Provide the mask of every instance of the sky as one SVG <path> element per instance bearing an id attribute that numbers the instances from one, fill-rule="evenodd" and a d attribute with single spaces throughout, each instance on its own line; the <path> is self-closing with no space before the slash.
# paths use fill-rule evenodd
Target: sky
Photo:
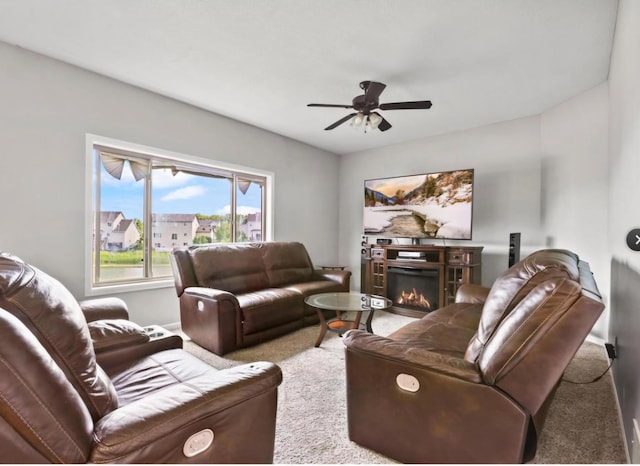
<path id="1" fill-rule="evenodd" d="M 231 200 L 230 188 L 231 184 L 229 180 L 191 175 L 180 172 L 173 176 L 170 170 L 154 170 L 153 178 L 152 213 L 170 213 L 193 214 L 198 213 L 208 215 L 229 213 Z M 143 215 L 144 180 L 135 181 L 127 162 L 120 180 L 110 175 L 102 168 L 101 187 L 101 211 L 121 211 L 127 219 L 142 219 Z M 261 188 L 253 182 L 245 194 L 238 192 L 237 209 L 238 213 L 245 214 L 259 211 L 261 204 Z"/>

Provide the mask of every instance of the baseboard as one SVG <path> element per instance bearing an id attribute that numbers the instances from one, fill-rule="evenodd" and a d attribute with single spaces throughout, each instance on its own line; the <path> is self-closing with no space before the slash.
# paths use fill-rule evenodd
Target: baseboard
<path id="1" fill-rule="evenodd" d="M 599 337 L 592 335 L 588 335 L 585 340 L 599 345 L 603 347 L 603 349 L 606 342 L 605 340 Z"/>
<path id="2" fill-rule="evenodd" d="M 622 438 L 624 446 L 627 461 L 627 465 L 631 463 L 631 459 L 629 451 L 629 447 L 626 436 L 626 432 L 624 426 L 624 422 L 622 416 L 621 406 L 619 401 L 617 388 L 616 385 L 612 370 L 610 370 L 608 374 L 611 380 L 614 390 L 614 397 L 617 409 L 618 420 L 622 434 Z"/>
<path id="3" fill-rule="evenodd" d="M 624 422 L 622 416 L 622 412 L 621 407 L 618 396 L 618 391 L 616 385 L 615 378 L 613 374 L 613 370 L 611 368 L 608 372 L 608 377 L 610 377 L 613 388 L 613 393 L 617 410 L 618 421 L 622 434 L 622 438 L 625 449 L 627 464 L 630 464 L 631 460 L 629 446 L 627 441 L 626 434 L 624 427 Z M 592 342 L 601 346 L 603 351 L 606 353 L 606 350 L 604 346 L 606 342 L 604 339 L 591 335 L 587 335 L 586 341 Z"/>

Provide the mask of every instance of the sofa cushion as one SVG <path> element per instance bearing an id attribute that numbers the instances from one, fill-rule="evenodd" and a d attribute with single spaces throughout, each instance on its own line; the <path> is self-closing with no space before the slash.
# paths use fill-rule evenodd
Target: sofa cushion
<path id="1" fill-rule="evenodd" d="M 222 244 L 212 247 L 192 248 L 191 257 L 194 272 L 199 286 L 223 290 L 233 293 L 240 293 L 267 288 L 269 287 L 269 281 L 266 273 L 261 251 L 257 244 L 245 243 L 237 243 L 233 244 Z"/>
<path id="2" fill-rule="evenodd" d="M 281 287 L 288 284 L 304 282 L 310 280 L 313 273 L 313 267 L 305 247 L 302 243 L 296 242 L 273 242 L 269 243 L 264 243 L 260 245 L 263 256 L 265 269 L 269 280 L 269 287 Z"/>
<path id="3" fill-rule="evenodd" d="M 565 250 L 546 249 L 533 253 L 512 267 L 498 278 L 493 284 L 485 302 L 479 326 L 476 334 L 468 346 L 465 357 L 469 361 L 476 363 L 483 349 L 495 330 L 500 324 L 532 289 L 545 281 L 560 278 L 567 278 L 574 281 L 579 281 L 578 257 L 573 253 Z"/>
<path id="4" fill-rule="evenodd" d="M 474 336 L 482 310 L 482 304 L 455 303 L 446 307 L 428 314 L 420 320 L 414 321 L 402 327 L 388 336 L 390 340 L 399 341 L 408 346 L 438 353 L 462 358 L 470 341 Z"/>
<path id="5" fill-rule="evenodd" d="M 293 291 L 282 289 L 271 288 L 238 295 L 236 297 L 241 308 L 243 325 L 242 330 L 243 334 L 246 335 L 262 331 L 293 321 L 301 320 L 303 316 L 303 296 Z"/>
<path id="6" fill-rule="evenodd" d="M 186 382 L 190 379 L 217 372 L 214 368 L 203 361 L 180 349 L 175 349 L 159 352 L 114 368 L 110 370 L 110 375 L 118 393 L 121 407 L 129 404 L 173 385 Z M 146 380 L 145 384 L 140 382 Z"/>
<path id="7" fill-rule="evenodd" d="M 294 283 L 284 286 L 283 289 L 293 291 L 306 297 L 316 294 L 324 293 L 341 292 L 343 291 L 343 287 L 341 283 L 324 280 L 313 281 L 296 283 Z"/>

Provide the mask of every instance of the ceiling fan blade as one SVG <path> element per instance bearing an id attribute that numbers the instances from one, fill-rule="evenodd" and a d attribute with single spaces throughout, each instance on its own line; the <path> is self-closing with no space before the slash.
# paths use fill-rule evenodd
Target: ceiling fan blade
<path id="1" fill-rule="evenodd" d="M 322 104 L 312 103 L 307 105 L 309 107 L 322 107 L 341 108 L 345 108 L 350 109 L 348 108 L 353 108 L 352 105 L 334 104 Z"/>
<path id="2" fill-rule="evenodd" d="M 386 131 L 392 127 L 392 125 L 383 117 L 381 117 L 382 119 L 378 126 L 377 126 L 380 131 Z"/>
<path id="3" fill-rule="evenodd" d="M 406 102 L 388 103 L 379 105 L 380 110 L 387 110 L 410 109 L 429 109 L 432 105 L 431 101 L 418 101 Z"/>
<path id="4" fill-rule="evenodd" d="M 366 85 L 365 98 L 365 102 L 378 102 L 378 99 L 383 90 L 386 88 L 386 85 L 378 82 L 371 81 Z"/>
<path id="5" fill-rule="evenodd" d="M 343 123 L 347 121 L 351 118 L 357 114 L 358 113 L 352 113 L 348 115 L 337 121 L 325 128 L 325 130 L 331 130 L 335 128 Z"/>

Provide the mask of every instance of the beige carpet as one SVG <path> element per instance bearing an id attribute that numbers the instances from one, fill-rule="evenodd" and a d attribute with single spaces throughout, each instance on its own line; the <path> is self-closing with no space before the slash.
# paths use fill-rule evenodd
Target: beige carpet
<path id="1" fill-rule="evenodd" d="M 223 368 L 254 361 L 265 360 L 277 363 L 283 371 L 283 382 L 280 387 L 274 462 L 282 464 L 358 464 L 391 463 L 395 461 L 350 442 L 347 432 L 344 355 L 344 347 L 338 334 L 328 332 L 320 348 L 313 347 L 318 331 L 318 326 L 312 326 L 263 344 L 231 353 L 220 358 L 187 340 L 184 348 L 218 368 Z M 554 400 L 540 442 L 534 463 L 626 463 L 626 458 L 611 379 L 608 373 L 599 382 L 587 385 L 561 384 Z M 581 381 L 592 379 L 606 369 L 608 361 L 603 348 L 588 341 L 582 346 L 567 371 L 565 378 Z M 373 331 L 385 336 L 413 319 L 380 311 L 373 319 Z"/>

